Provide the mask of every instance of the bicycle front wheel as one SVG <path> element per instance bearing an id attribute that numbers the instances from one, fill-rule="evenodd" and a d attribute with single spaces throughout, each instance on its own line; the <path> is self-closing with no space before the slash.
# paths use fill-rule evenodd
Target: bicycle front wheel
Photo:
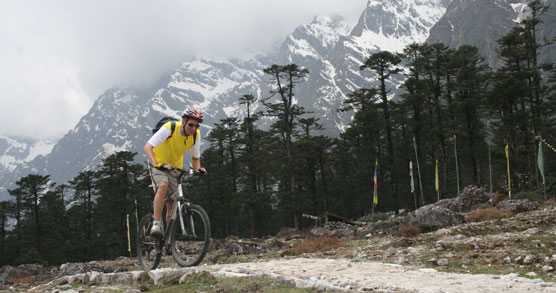
<path id="1" fill-rule="evenodd" d="M 139 230 L 137 234 L 137 255 L 140 265 L 143 270 L 154 270 L 158 265 L 160 261 L 161 257 L 160 242 L 160 238 L 152 237 L 151 238 L 150 233 L 153 221 L 153 214 L 146 214 L 140 222 Z"/>
<path id="2" fill-rule="evenodd" d="M 209 217 L 203 208 L 197 205 L 181 206 L 180 216 L 183 220 L 183 228 L 179 218 L 174 222 L 174 226 L 172 230 L 170 240 L 173 257 L 180 266 L 185 267 L 198 265 L 202 261 L 208 250 L 210 242 L 210 237 L 211 231 Z"/>

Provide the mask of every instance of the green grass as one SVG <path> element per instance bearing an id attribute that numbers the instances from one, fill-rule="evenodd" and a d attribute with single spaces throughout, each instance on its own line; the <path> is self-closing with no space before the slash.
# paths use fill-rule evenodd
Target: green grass
<path id="1" fill-rule="evenodd" d="M 178 284 L 160 288 L 154 288 L 149 292 L 166 293 L 191 292 L 266 292 L 277 293 L 284 292 L 295 293 L 318 292 L 314 289 L 308 288 L 296 288 L 294 284 L 279 280 L 270 278 L 264 278 L 251 276 L 249 277 L 235 277 L 218 280 L 208 273 L 197 273 L 188 276 L 183 284 Z"/>

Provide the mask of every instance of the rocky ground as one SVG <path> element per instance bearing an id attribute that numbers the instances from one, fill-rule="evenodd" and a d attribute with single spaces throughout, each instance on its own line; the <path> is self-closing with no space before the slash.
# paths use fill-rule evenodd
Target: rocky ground
<path id="1" fill-rule="evenodd" d="M 147 291 L 183 281 L 183 276 L 195 272 L 209 272 L 218 278 L 264 276 L 290 281 L 298 287 L 310 287 L 320 290 L 394 292 L 522 292 L 526 290 L 533 292 L 556 292 L 556 204 L 552 202 L 535 205 L 522 201 L 519 209 L 514 205 L 507 208 L 516 214 L 509 217 L 495 220 L 457 224 L 468 214 L 452 212 L 432 206 L 425 210 L 427 216 L 419 218 L 419 210 L 407 215 L 368 224 L 362 223 L 328 222 L 305 232 L 285 230 L 275 237 L 267 239 L 230 239 L 214 241 L 214 246 L 201 265 L 195 268 L 178 268 L 170 257 L 164 258 L 160 269 L 142 273 L 135 259 L 123 258 L 112 261 L 65 264 L 59 267 L 46 268 L 36 265 L 24 265 L 16 268 L 7 266 L 0 269 L 0 289 L 19 291 L 48 291 L 55 292 L 75 290 L 76 286 L 90 291 Z M 294 250 L 299 244 L 323 235 L 340 240 L 341 246 L 326 251 Z M 427 233 L 400 235 L 400 227 L 418 224 Z"/>

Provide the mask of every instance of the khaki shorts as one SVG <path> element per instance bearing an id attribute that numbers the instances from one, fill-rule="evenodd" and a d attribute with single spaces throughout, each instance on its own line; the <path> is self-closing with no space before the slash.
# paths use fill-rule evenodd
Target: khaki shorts
<path id="1" fill-rule="evenodd" d="M 151 168 L 152 172 L 153 180 L 157 188 L 161 183 L 168 182 L 168 190 L 166 194 L 166 199 L 176 199 L 178 195 L 178 172 L 172 171 L 162 171 L 156 168 Z"/>

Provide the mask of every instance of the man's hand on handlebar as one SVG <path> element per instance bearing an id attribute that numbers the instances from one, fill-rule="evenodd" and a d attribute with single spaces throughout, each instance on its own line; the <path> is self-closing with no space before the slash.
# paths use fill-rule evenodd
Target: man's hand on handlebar
<path id="1" fill-rule="evenodd" d="M 171 165 L 167 163 L 159 163 L 155 165 L 152 166 L 154 167 L 158 169 L 158 170 L 165 171 L 172 170 L 174 167 Z"/>
<path id="2" fill-rule="evenodd" d="M 159 163 L 155 165 L 152 166 L 155 168 L 162 171 L 169 171 L 174 170 L 182 172 L 186 172 L 184 170 L 173 166 L 167 163 Z M 202 175 L 207 173 L 206 169 L 202 167 L 197 170 L 193 172 L 193 174 L 198 175 Z"/>

